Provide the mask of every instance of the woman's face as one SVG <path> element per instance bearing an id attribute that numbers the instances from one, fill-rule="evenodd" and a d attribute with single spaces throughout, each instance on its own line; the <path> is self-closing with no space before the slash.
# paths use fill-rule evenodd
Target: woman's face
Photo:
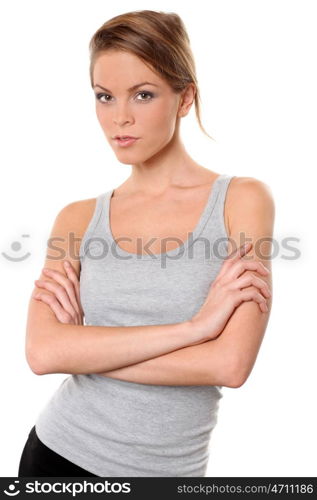
<path id="1" fill-rule="evenodd" d="M 147 66 L 143 61 L 133 54 L 122 51 L 112 50 L 99 55 L 96 60 L 93 73 L 93 83 L 96 100 L 96 114 L 107 140 L 117 156 L 118 160 L 123 163 L 134 164 L 145 161 L 154 155 L 170 142 L 175 132 L 181 94 L 176 94 L 169 85 Z M 125 147 L 117 143 L 113 138 L 117 136 L 133 136 L 139 139 L 132 144 Z"/>

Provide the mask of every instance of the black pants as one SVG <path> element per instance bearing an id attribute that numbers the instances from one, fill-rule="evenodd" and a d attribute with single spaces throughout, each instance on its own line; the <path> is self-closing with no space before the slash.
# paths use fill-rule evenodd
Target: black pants
<path id="1" fill-rule="evenodd" d="M 35 427 L 34 425 L 30 432 L 22 453 L 19 466 L 18 477 L 40 476 L 41 477 L 87 477 L 98 477 L 93 474 L 74 464 L 47 447 L 44 443 L 41 442 L 36 433 Z"/>

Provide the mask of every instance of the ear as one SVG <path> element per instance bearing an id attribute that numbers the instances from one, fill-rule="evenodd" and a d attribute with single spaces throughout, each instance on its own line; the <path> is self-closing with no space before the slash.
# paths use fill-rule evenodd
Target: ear
<path id="1" fill-rule="evenodd" d="M 190 83 L 181 93 L 181 96 L 179 104 L 178 115 L 179 117 L 183 117 L 187 115 L 194 101 L 196 93 L 196 87 L 194 83 Z"/>

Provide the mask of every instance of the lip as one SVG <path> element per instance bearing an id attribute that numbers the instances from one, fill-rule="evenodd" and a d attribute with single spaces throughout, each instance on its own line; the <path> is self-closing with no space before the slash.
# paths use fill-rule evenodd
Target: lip
<path id="1" fill-rule="evenodd" d="M 133 136 L 125 135 L 123 134 L 122 136 L 118 135 L 114 136 L 113 139 L 119 139 L 126 138 L 137 139 L 137 137 Z"/>
<path id="2" fill-rule="evenodd" d="M 120 139 L 118 136 L 114 138 L 115 142 L 120 146 L 126 147 L 130 145 L 131 145 L 136 142 L 139 138 L 134 137 L 130 136 L 125 136 L 128 138 L 124 139 Z"/>

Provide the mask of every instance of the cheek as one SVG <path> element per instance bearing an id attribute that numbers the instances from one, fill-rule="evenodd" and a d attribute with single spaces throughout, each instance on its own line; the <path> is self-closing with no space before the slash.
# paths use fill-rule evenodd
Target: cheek
<path id="1" fill-rule="evenodd" d="M 147 106 L 147 109 L 142 110 L 138 111 L 137 120 L 141 124 L 145 126 L 147 130 L 152 130 L 156 129 L 160 134 L 165 134 L 169 129 L 173 127 L 174 121 L 174 115 L 170 108 L 164 105 L 160 102 L 155 105 Z"/>
<path id="2" fill-rule="evenodd" d="M 109 122 L 109 113 L 106 113 L 104 109 L 97 105 L 96 108 L 96 115 L 98 120 L 101 125 L 106 124 Z"/>

